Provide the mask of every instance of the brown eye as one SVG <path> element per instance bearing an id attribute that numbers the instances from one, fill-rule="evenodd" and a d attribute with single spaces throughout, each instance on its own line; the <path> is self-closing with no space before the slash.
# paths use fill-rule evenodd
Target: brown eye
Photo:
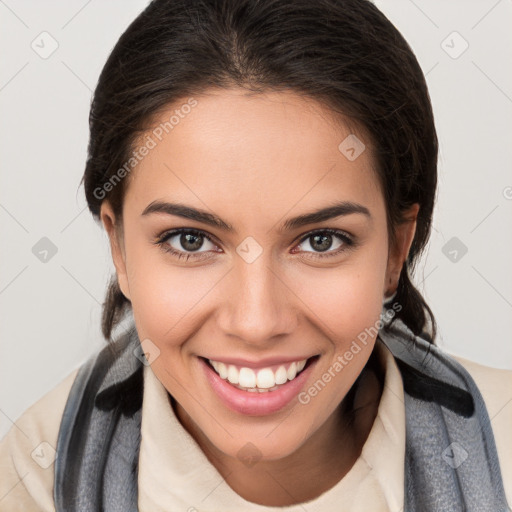
<path id="1" fill-rule="evenodd" d="M 161 246 L 164 250 L 180 257 L 188 256 L 189 257 L 195 255 L 192 253 L 197 253 L 202 254 L 213 250 L 217 252 L 218 247 L 210 238 L 207 234 L 197 230 L 185 229 L 180 229 L 165 233 L 158 239 L 156 243 Z"/>
<path id="2" fill-rule="evenodd" d="M 323 252 L 331 248 L 333 241 L 332 235 L 328 234 L 316 234 L 309 237 L 310 245 L 314 250 Z"/>
<path id="3" fill-rule="evenodd" d="M 202 247 L 204 236 L 193 233 L 181 233 L 179 240 L 181 247 L 188 251 L 196 251 Z"/>
<path id="4" fill-rule="evenodd" d="M 353 241 L 348 235 L 343 232 L 327 229 L 329 230 L 321 230 L 310 233 L 303 237 L 298 247 L 301 252 L 311 253 L 316 257 L 326 257 L 340 253 L 354 245 Z"/>

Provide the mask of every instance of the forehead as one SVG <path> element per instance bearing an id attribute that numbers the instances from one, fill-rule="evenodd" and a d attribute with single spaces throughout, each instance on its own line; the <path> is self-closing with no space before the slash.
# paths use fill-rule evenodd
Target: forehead
<path id="1" fill-rule="evenodd" d="M 307 206 L 323 206 L 327 202 L 345 200 L 361 202 L 373 209 L 382 199 L 377 177 L 374 170 L 371 142 L 360 131 L 356 132 L 326 107 L 309 98 L 290 92 L 274 92 L 251 94 L 239 89 L 212 91 L 176 102 L 158 115 L 135 147 L 145 145 L 151 148 L 133 170 L 125 201 L 141 211 L 154 199 L 174 199 L 203 208 L 226 211 L 226 205 L 237 209 L 237 216 L 246 212 L 266 214 L 274 218 L 295 207 L 298 213 Z"/>

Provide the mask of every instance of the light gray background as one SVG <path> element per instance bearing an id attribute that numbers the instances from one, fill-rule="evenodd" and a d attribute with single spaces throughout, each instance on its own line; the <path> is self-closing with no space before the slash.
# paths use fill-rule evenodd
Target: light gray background
<path id="1" fill-rule="evenodd" d="M 108 276 L 114 271 L 105 233 L 93 220 L 86 206 L 82 187 L 78 187 L 84 168 L 88 138 L 88 114 L 92 92 L 106 57 L 125 28 L 147 4 L 147 0 L 62 0 L 58 1 L 0 0 L 0 42 L 2 61 L 0 68 L 1 156 L 0 215 L 1 228 L 0 307 L 0 437 L 29 405 L 38 399 L 105 343 L 100 332 L 100 313 Z M 512 43 L 512 0 L 445 1 L 380 0 L 376 3 L 409 41 L 427 77 L 440 141 L 439 192 L 429 253 L 419 265 L 416 278 L 439 322 L 439 343 L 445 350 L 490 366 L 512 369 Z M 45 236 L 55 244 L 58 252 L 43 263 L 31 250 Z M 50 50 L 53 38 L 59 47 L 45 60 L 30 46 L 34 45 L 41 52 Z"/>

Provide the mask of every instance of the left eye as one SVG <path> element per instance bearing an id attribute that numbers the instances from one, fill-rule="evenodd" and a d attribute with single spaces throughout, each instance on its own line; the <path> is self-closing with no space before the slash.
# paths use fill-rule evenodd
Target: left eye
<path id="1" fill-rule="evenodd" d="M 321 253 L 329 251 L 330 253 L 335 252 L 339 252 L 339 249 L 345 246 L 350 246 L 352 243 L 351 239 L 346 235 L 339 232 L 327 230 L 328 231 L 319 231 L 309 234 L 303 238 L 301 242 L 297 247 L 306 252 Z M 309 248 L 312 250 L 307 250 Z"/>

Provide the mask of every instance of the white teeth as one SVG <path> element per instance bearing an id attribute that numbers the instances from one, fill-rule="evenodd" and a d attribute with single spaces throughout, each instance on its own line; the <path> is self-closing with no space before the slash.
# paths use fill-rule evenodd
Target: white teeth
<path id="1" fill-rule="evenodd" d="M 228 365 L 228 373 L 227 378 L 230 383 L 234 384 L 238 384 L 239 382 L 239 373 L 238 369 L 234 366 L 230 365 L 229 367 Z"/>
<path id="2" fill-rule="evenodd" d="M 240 369 L 238 382 L 240 386 L 250 388 L 254 388 L 256 385 L 256 376 L 253 370 L 249 368 L 244 367 Z"/>
<path id="3" fill-rule="evenodd" d="M 291 364 L 287 371 L 287 376 L 288 380 L 293 380 L 295 377 L 297 373 L 297 366 L 295 362 Z"/>
<path id="4" fill-rule="evenodd" d="M 221 362 L 213 361 L 210 360 L 210 362 L 216 371 L 221 377 L 221 378 L 226 379 L 228 376 L 228 370 L 225 364 Z"/>
<path id="5" fill-rule="evenodd" d="M 274 374 L 270 368 L 265 368 L 258 371 L 256 381 L 258 388 L 263 388 L 265 389 L 273 387 L 275 384 L 275 378 Z"/>
<path id="6" fill-rule="evenodd" d="M 219 361 L 217 371 L 222 379 L 226 379 L 228 375 L 228 371 L 227 367 L 224 363 L 220 362 Z"/>
<path id="7" fill-rule="evenodd" d="M 252 392 L 264 392 L 276 390 L 278 386 L 284 384 L 289 380 L 293 380 L 296 376 L 306 365 L 307 359 L 300 361 L 291 363 L 287 369 L 285 365 L 280 365 L 275 372 L 270 368 L 263 368 L 259 370 L 255 370 L 245 367 L 239 368 L 233 365 L 227 365 L 219 361 L 209 360 L 209 362 L 222 379 L 227 380 L 236 387 Z"/>
<path id="8" fill-rule="evenodd" d="M 276 372 L 275 375 L 275 383 L 278 384 L 284 384 L 287 380 L 287 372 L 284 366 L 280 366 Z"/>

